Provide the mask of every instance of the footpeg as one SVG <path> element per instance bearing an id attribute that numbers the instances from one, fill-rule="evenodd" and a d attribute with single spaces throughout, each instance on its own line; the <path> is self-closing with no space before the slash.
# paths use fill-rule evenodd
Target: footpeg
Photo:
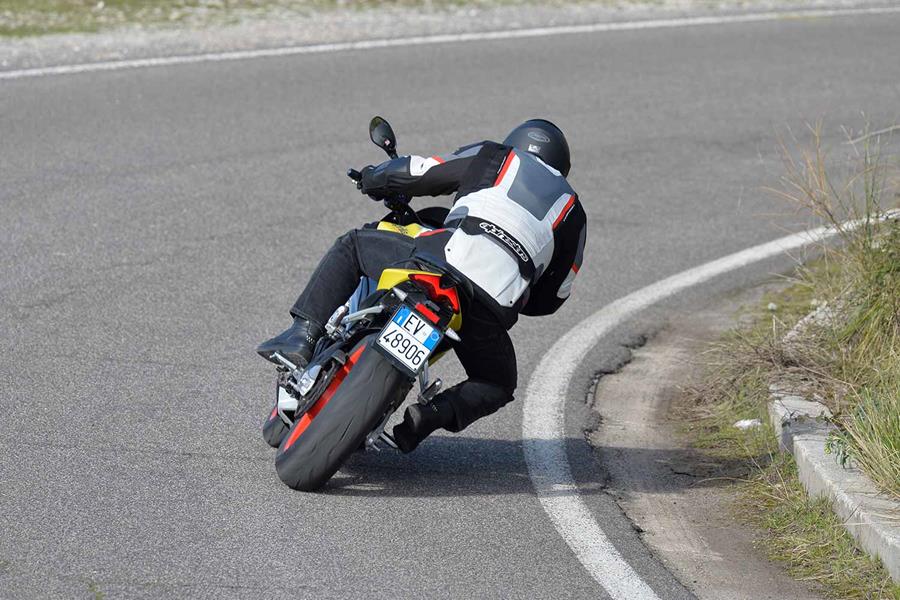
<path id="1" fill-rule="evenodd" d="M 418 394 L 417 400 L 419 403 L 424 405 L 429 403 L 442 389 L 442 383 L 441 379 L 437 378 Z"/>
<path id="2" fill-rule="evenodd" d="M 272 358 L 274 358 L 290 371 L 295 371 L 299 367 L 292 362 L 286 358 L 280 353 L 276 351 L 272 354 Z"/>
<path id="3" fill-rule="evenodd" d="M 398 451 L 399 447 L 391 435 L 383 431 L 376 435 L 374 431 L 365 439 L 365 449 L 373 451 L 379 452 L 383 449 L 378 444 L 379 442 L 383 442 L 389 447 Z"/>
<path id="4" fill-rule="evenodd" d="M 396 450 L 399 450 L 399 447 L 391 435 L 383 431 L 379 436 L 380 440 L 385 442 L 387 445 Z"/>
<path id="5" fill-rule="evenodd" d="M 367 450 L 382 451 L 378 446 L 378 442 L 382 441 L 392 448 L 397 449 L 398 447 L 392 437 L 384 431 L 392 413 L 388 411 L 378 426 L 367 435 L 365 441 L 365 447 Z"/>

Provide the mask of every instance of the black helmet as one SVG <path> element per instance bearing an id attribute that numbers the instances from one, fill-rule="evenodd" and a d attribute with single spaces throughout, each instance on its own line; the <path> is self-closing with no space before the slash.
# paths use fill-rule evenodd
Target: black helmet
<path id="1" fill-rule="evenodd" d="M 510 132 L 504 141 L 504 145 L 510 146 L 536 155 L 549 165 L 560 172 L 563 176 L 567 176 L 570 169 L 570 154 L 568 144 L 564 135 L 558 127 L 549 121 L 542 119 L 532 119 L 523 123 Z"/>

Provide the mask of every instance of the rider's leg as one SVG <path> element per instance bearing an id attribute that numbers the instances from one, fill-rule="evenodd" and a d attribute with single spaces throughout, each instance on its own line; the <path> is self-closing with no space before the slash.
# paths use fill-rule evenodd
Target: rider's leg
<path id="1" fill-rule="evenodd" d="M 329 318 L 336 308 L 345 302 L 358 286 L 360 277 L 364 275 L 377 279 L 385 267 L 412 257 L 415 247 L 413 239 L 396 233 L 369 229 L 356 229 L 339 237 L 317 266 L 305 288 L 292 307 L 290 314 L 323 323 Z"/>
<path id="2" fill-rule="evenodd" d="M 256 352 L 270 360 L 276 351 L 301 367 L 307 363 L 318 339 L 323 333 L 323 325 L 337 307 L 344 303 L 358 286 L 360 277 L 364 275 L 378 279 L 383 269 L 392 264 L 404 261 L 412 256 L 415 247 L 412 239 L 395 233 L 380 231 L 373 228 L 365 228 L 351 231 L 339 237 L 322 259 L 307 284 L 290 311 L 295 320 L 290 328 L 259 346 Z"/>
<path id="3" fill-rule="evenodd" d="M 393 433 L 398 445 L 405 452 L 410 452 L 423 440 L 434 431 L 441 428 L 454 432 L 459 432 L 475 421 L 494 412 L 512 400 L 517 380 L 517 369 L 514 348 L 507 332 L 486 310 L 474 305 L 464 317 L 464 326 L 461 335 L 463 342 L 456 349 L 457 356 L 465 369 L 469 379 L 439 394 L 427 405 L 413 404 L 406 410 L 403 422 L 394 428 Z"/>

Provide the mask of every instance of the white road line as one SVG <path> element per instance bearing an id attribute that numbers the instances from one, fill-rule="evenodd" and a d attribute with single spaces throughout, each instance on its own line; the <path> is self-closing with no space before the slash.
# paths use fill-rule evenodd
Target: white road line
<path id="1" fill-rule="evenodd" d="M 0 71 L 0 80 L 4 80 L 152 67 L 291 56 L 299 55 L 464 42 L 502 40 L 580 34 L 713 25 L 749 23 L 788 19 L 841 17 L 900 13 L 900 7 L 869 7 L 860 8 L 810 9 L 780 12 L 772 11 L 740 14 L 613 22 L 579 25 L 542 27 L 525 29 L 434 35 L 282 47 L 263 49 L 98 62 L 4 71 Z"/>
<path id="2" fill-rule="evenodd" d="M 660 600 L 657 596 L 616 550 L 581 498 L 571 472 L 566 453 L 564 415 L 568 385 L 583 356 L 613 329 L 652 305 L 687 289 L 728 272 L 833 236 L 837 231 L 826 226 L 785 237 L 741 251 L 680 273 L 643 288 L 611 303 L 581 322 L 566 333 L 547 351 L 527 382 L 522 429 L 525 458 L 530 476 L 542 506 L 561 535 L 590 574 L 614 600 Z M 848 222 L 843 226 L 851 230 L 864 222 Z M 892 211 L 887 215 L 892 218 L 900 217 L 900 211 Z"/>

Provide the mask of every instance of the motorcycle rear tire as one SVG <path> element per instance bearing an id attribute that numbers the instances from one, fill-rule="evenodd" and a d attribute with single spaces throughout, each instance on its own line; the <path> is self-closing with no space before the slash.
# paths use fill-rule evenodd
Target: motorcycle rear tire
<path id="1" fill-rule="evenodd" d="M 275 465 L 279 478 L 291 488 L 303 491 L 315 491 L 322 487 L 337 471 L 347 458 L 363 444 L 366 436 L 378 425 L 388 411 L 398 406 L 411 388 L 411 380 L 373 347 L 378 334 L 373 334 L 360 341 L 349 356 L 361 352 L 353 365 L 330 395 L 327 390 L 307 414 L 312 418 L 306 422 L 302 419 L 295 422 L 289 434 L 285 436 L 276 454 Z"/>

